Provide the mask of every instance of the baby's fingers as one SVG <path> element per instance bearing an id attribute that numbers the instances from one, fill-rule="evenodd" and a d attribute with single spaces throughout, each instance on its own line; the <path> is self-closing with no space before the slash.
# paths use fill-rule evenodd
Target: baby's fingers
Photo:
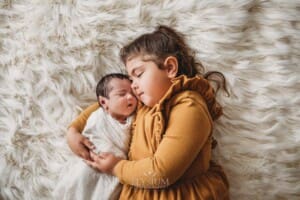
<path id="1" fill-rule="evenodd" d="M 79 153 L 81 155 L 79 156 L 86 160 L 91 160 L 91 158 L 89 152 L 86 148 L 82 148 L 84 149 Z"/>
<path id="2" fill-rule="evenodd" d="M 93 143 L 87 138 L 84 138 L 82 142 L 87 148 L 91 150 L 95 149 L 95 147 Z"/>

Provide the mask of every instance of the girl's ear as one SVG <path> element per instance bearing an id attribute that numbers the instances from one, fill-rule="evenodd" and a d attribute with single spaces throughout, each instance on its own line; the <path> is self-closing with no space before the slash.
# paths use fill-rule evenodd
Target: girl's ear
<path id="1" fill-rule="evenodd" d="M 167 74 L 169 78 L 175 78 L 177 74 L 178 70 L 178 61 L 176 57 L 172 56 L 169 56 L 165 59 L 164 64 L 166 71 L 167 69 Z"/>

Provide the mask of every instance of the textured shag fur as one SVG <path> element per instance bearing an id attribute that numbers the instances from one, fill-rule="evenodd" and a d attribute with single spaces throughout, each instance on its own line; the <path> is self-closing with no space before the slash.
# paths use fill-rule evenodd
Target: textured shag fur
<path id="1" fill-rule="evenodd" d="M 50 1 L 26 0 L 19 1 L 1 0 L 0 7 L 0 199 L 19 200 L 52 199 L 51 192 L 58 180 L 61 169 L 73 156 L 66 143 L 65 137 L 68 124 L 75 118 L 82 109 L 96 100 L 94 89 L 101 75 L 111 72 L 124 72 L 124 68 L 119 59 L 118 54 L 120 47 L 141 34 L 154 30 L 155 25 L 162 24 L 172 26 L 186 35 L 187 41 L 195 51 L 196 60 L 201 60 L 207 70 L 218 70 L 224 73 L 227 79 L 231 96 L 227 97 L 222 91 L 217 97 L 224 108 L 224 116 L 216 122 L 215 135 L 219 144 L 214 157 L 224 166 L 230 181 L 232 199 L 244 200 L 253 199 L 273 200 L 278 199 L 300 199 L 300 193 L 300 65 L 300 0 L 231 0 L 173 1 L 169 0 L 159 1 L 153 0 L 137 1 L 112 0 L 108 1 L 74 0 L 54 0 Z"/>

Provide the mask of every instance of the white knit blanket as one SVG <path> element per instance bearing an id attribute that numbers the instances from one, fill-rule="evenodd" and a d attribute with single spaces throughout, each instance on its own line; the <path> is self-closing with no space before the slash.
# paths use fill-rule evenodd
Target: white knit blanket
<path id="1" fill-rule="evenodd" d="M 119 182 L 118 178 L 107 174 L 100 173 L 90 167 L 80 159 L 78 158 L 68 164 L 68 166 L 62 170 L 61 177 L 58 181 L 58 183 L 53 193 L 53 198 L 60 200 L 109 200 L 118 199 L 121 189 L 121 185 Z M 95 145 L 95 153 L 105 152 L 109 152 L 113 153 L 117 156 L 126 159 L 129 146 L 130 132 L 132 117 L 128 118 L 125 125 L 120 123 L 109 115 L 101 108 L 92 113 L 88 120 L 82 134 L 89 138 L 91 142 Z"/>
<path id="2" fill-rule="evenodd" d="M 300 0 L 142 0 L 125 1 L 121 0 L 100 1 L 94 0 L 24 0 L 20 1 L 0 0 L 0 199 L 9 200 L 52 200 L 51 194 L 59 180 L 59 175 L 62 168 L 68 162 L 75 158 L 67 146 L 65 136 L 68 125 L 85 107 L 95 102 L 95 86 L 101 76 L 110 72 L 124 72 L 124 68 L 118 57 L 120 47 L 143 33 L 152 31 L 157 24 L 164 24 L 175 28 L 185 34 L 188 44 L 195 49 L 195 57 L 203 63 L 207 70 L 218 70 L 224 73 L 232 96 L 228 97 L 221 92 L 217 98 L 224 107 L 224 116 L 217 121 L 214 134 L 219 144 L 214 157 L 224 166 L 231 185 L 230 193 L 233 200 L 246 200 L 250 199 L 263 200 L 299 199 L 300 193 L 300 68 Z"/>

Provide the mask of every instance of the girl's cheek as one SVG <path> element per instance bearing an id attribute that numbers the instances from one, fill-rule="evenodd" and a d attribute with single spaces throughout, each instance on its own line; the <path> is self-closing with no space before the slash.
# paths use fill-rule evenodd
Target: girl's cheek
<path id="1" fill-rule="evenodd" d="M 132 89 L 134 96 L 137 97 L 137 93 L 135 89 Z"/>

